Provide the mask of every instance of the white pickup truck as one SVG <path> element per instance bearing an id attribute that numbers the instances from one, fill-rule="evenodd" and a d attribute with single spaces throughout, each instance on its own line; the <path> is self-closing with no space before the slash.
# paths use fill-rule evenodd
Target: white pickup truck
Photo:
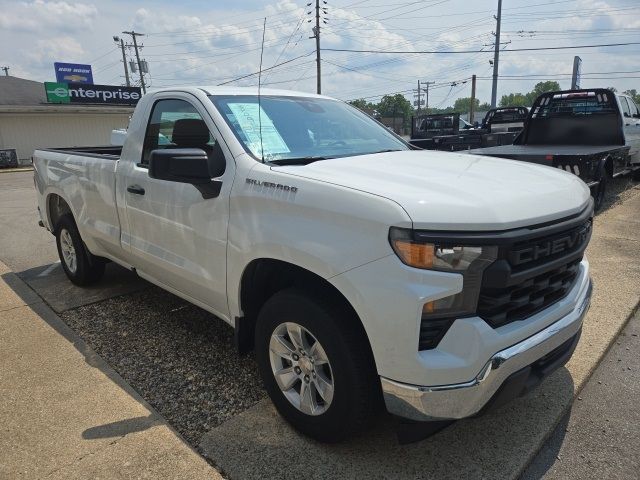
<path id="1" fill-rule="evenodd" d="M 281 415 L 299 430 L 321 441 L 337 441 L 364 427 L 383 405 L 393 414 L 415 421 L 451 420 L 475 415 L 524 393 L 572 356 L 592 294 L 589 268 L 584 253 L 591 234 L 593 203 L 588 188 L 577 176 L 553 168 L 508 160 L 433 151 L 418 151 L 357 109 L 329 97 L 284 91 L 235 88 L 168 88 L 145 95 L 136 108 L 123 146 L 39 150 L 34 153 L 35 181 L 42 224 L 55 235 L 63 268 L 71 281 L 82 286 L 100 279 L 107 261 L 116 262 L 147 280 L 207 310 L 234 327 L 240 350 L 254 349 L 264 386 Z"/>

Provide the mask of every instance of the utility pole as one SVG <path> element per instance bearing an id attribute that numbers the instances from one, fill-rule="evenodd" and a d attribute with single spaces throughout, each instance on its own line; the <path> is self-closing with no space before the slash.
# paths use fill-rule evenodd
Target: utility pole
<path id="1" fill-rule="evenodd" d="M 139 73 L 141 86 L 143 93 L 146 93 L 146 88 L 144 79 L 144 75 L 141 62 L 140 60 L 139 51 L 137 43 L 137 36 L 144 36 L 144 34 L 138 33 L 134 31 L 124 31 L 121 33 L 130 35 L 132 38 L 135 51 L 136 59 L 137 64 Z"/>
<path id="2" fill-rule="evenodd" d="M 316 0 L 315 11 L 315 26 L 313 29 L 314 36 L 310 38 L 315 38 L 316 48 L 317 77 L 317 94 L 321 94 L 321 68 L 320 45 L 320 0 Z"/>
<path id="3" fill-rule="evenodd" d="M 420 114 L 421 104 L 421 89 L 420 80 L 418 80 L 417 97 L 417 111 L 418 115 Z"/>
<path id="4" fill-rule="evenodd" d="M 119 42 L 122 53 L 122 59 L 124 67 L 125 78 L 127 87 L 130 87 L 130 82 L 128 68 L 126 59 L 125 48 L 124 40 L 117 36 L 113 36 L 113 40 L 117 43 Z"/>
<path id="5" fill-rule="evenodd" d="M 429 100 L 429 87 L 430 85 L 435 83 L 436 82 L 431 82 L 427 81 L 429 82 L 425 82 L 426 87 L 425 92 L 425 113 L 428 114 Z"/>
<path id="6" fill-rule="evenodd" d="M 4 71 L 5 75 L 5 76 L 9 76 L 8 70 L 9 72 L 10 67 L 6 66 L 4 66 L 0 68 Z"/>
<path id="7" fill-rule="evenodd" d="M 500 41 L 501 19 L 502 0 L 498 0 L 498 6 L 497 17 L 495 17 L 497 22 L 495 37 L 494 53 L 493 72 L 492 93 L 491 100 L 491 108 L 496 108 L 497 98 L 498 66 L 499 62 Z"/>
<path id="8" fill-rule="evenodd" d="M 476 92 L 476 76 L 475 74 L 471 76 L 473 77 L 472 78 L 472 79 L 471 102 L 469 116 L 469 123 L 473 125 L 474 123 L 474 116 Z"/>

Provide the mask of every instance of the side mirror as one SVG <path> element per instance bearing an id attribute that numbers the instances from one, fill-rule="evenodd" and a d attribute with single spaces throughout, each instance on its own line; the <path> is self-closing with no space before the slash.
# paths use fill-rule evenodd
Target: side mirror
<path id="1" fill-rule="evenodd" d="M 149 176 L 155 179 L 192 184 L 199 190 L 204 198 L 213 198 L 219 195 L 222 183 L 211 179 L 221 176 L 224 172 L 226 166 L 221 150 L 219 155 L 213 154 L 211 160 L 207 155 L 204 150 L 196 148 L 182 148 L 180 149 L 158 149 L 151 152 L 149 160 Z"/>

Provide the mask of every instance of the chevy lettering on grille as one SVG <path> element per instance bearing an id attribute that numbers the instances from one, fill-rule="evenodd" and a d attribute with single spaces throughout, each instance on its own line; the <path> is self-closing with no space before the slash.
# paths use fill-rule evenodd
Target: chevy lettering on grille
<path id="1" fill-rule="evenodd" d="M 526 246 L 521 248 L 515 248 L 508 253 L 508 260 L 512 266 L 517 266 L 526 263 L 533 262 L 546 257 L 553 256 L 563 253 L 567 253 L 580 250 L 586 243 L 589 239 L 592 225 L 590 220 L 580 227 L 557 237 L 543 240 Z"/>

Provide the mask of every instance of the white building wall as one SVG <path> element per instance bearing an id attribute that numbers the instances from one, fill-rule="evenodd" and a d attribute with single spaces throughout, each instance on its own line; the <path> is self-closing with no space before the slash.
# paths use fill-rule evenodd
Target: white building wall
<path id="1" fill-rule="evenodd" d="M 114 128 L 127 128 L 130 114 L 126 113 L 41 113 L 0 113 L 0 148 L 16 148 L 19 159 L 24 160 L 30 158 L 35 149 L 53 147 L 92 146 L 109 145 L 111 132 Z"/>

